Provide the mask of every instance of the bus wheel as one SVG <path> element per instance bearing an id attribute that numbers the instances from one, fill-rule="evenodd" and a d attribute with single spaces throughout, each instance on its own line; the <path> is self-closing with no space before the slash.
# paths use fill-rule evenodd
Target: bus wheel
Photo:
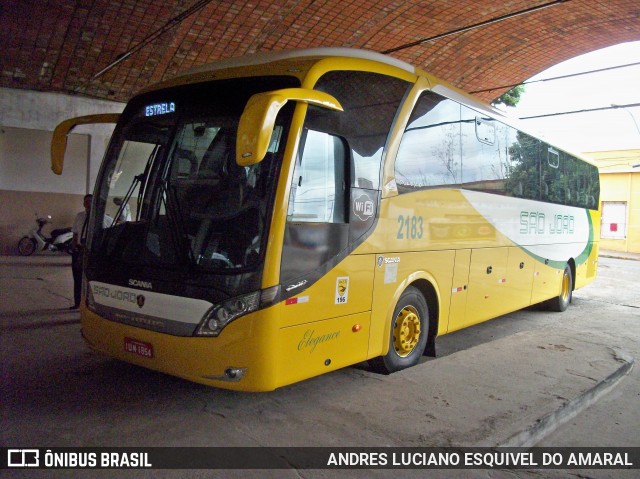
<path id="1" fill-rule="evenodd" d="M 389 340 L 389 350 L 386 355 L 375 358 L 370 361 L 372 368 L 379 373 L 388 374 L 417 364 L 425 349 L 428 335 L 428 307 L 424 297 L 419 290 L 413 287 L 408 287 L 402 294 L 394 311 Z"/>
<path id="2" fill-rule="evenodd" d="M 566 265 L 563 274 L 559 296 L 551 299 L 548 303 L 551 310 L 558 312 L 562 312 L 566 310 L 571 302 L 572 296 L 573 281 L 571 269 L 569 265 Z"/>

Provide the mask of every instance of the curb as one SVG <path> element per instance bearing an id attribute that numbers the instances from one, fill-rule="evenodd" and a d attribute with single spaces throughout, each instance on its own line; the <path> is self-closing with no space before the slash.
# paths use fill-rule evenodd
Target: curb
<path id="1" fill-rule="evenodd" d="M 636 261 L 640 260 L 640 253 L 632 252 L 625 252 L 613 250 L 601 249 L 599 251 L 599 257 L 611 258 L 623 260 L 631 260 Z"/>
<path id="2" fill-rule="evenodd" d="M 495 446 L 498 447 L 533 447 L 551 433 L 597 401 L 603 396 L 612 390 L 632 369 L 636 359 L 623 351 L 613 351 L 614 358 L 622 363 L 620 367 L 606 378 L 600 381 L 593 387 L 565 404 L 558 409 L 537 420 L 535 424 L 520 432 L 513 435 Z"/>
<path id="3" fill-rule="evenodd" d="M 598 256 L 602 257 L 615 259 L 626 260 L 636 261 L 640 260 L 640 258 L 629 256 L 612 254 L 606 253 L 608 254 L 601 254 Z"/>

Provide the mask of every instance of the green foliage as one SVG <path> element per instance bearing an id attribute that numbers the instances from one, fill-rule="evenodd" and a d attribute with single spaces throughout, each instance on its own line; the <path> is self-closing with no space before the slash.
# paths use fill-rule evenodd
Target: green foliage
<path id="1" fill-rule="evenodd" d="M 512 160 L 514 167 L 506 183 L 506 190 L 510 196 L 532 199 L 539 199 L 539 162 L 538 158 L 540 141 L 529 135 L 519 131 L 517 134 L 517 141 L 509 147 L 509 155 Z"/>
<path id="2" fill-rule="evenodd" d="M 518 85 L 512 89 L 502 95 L 498 98 L 493 101 L 492 105 L 496 106 L 497 105 L 502 104 L 513 107 L 517 105 L 520 100 L 521 96 L 525 90 L 525 85 Z"/>

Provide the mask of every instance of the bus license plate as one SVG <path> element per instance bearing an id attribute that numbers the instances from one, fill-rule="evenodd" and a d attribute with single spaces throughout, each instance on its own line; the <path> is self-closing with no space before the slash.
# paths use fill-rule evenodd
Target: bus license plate
<path id="1" fill-rule="evenodd" d="M 150 343 L 140 341 L 129 337 L 124 337 L 124 351 L 138 355 L 149 358 L 153 358 L 153 345 Z"/>

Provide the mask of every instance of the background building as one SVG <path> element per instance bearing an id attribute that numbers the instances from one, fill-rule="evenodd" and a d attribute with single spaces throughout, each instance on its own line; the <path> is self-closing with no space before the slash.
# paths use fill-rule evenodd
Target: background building
<path id="1" fill-rule="evenodd" d="M 640 253 L 640 150 L 621 150 L 594 152 L 585 153 L 585 155 L 594 160 L 599 167 L 601 183 L 600 202 L 602 215 L 601 220 L 601 231 L 600 248 L 617 251 Z"/>

